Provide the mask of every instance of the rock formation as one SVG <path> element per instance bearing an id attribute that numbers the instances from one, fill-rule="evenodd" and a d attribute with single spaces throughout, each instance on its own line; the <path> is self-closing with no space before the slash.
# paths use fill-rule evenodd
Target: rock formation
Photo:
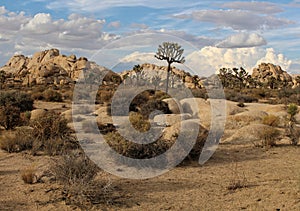
<path id="1" fill-rule="evenodd" d="M 61 55 L 58 49 L 51 49 L 40 52 L 35 53 L 31 58 L 20 55 L 13 56 L 0 70 L 6 72 L 4 73 L 10 74 L 14 81 L 20 82 L 24 85 L 45 85 L 47 84 L 64 85 L 72 83 L 78 79 L 81 73 L 87 70 L 92 69 L 107 70 L 108 73 L 104 80 L 113 82 L 114 81 L 120 81 L 121 79 L 119 75 L 111 71 L 99 66 L 93 62 L 89 62 L 87 58 L 83 57 L 78 58 L 74 55 L 67 56 Z"/>
<path id="2" fill-rule="evenodd" d="M 155 78 L 157 78 L 159 82 L 158 87 L 164 87 L 166 82 L 165 83 L 167 76 L 167 67 L 165 66 L 159 66 L 152 64 L 146 63 L 141 65 L 142 71 L 141 71 L 139 79 L 137 79 L 137 74 L 133 70 L 125 71 L 120 74 L 127 84 L 131 84 L 133 85 L 137 83 L 136 79 L 137 80 L 144 80 L 149 82 L 153 85 Z M 174 67 L 172 67 L 172 73 L 170 76 L 170 84 L 169 82 L 170 87 L 176 88 L 180 86 L 184 85 L 188 88 L 201 88 L 202 84 L 200 79 L 197 75 L 193 76 L 189 73 L 183 70 L 178 69 Z"/>
<path id="3" fill-rule="evenodd" d="M 282 85 L 289 86 L 293 86 L 293 80 L 292 76 L 287 73 L 286 71 L 282 70 L 280 66 L 269 63 L 263 63 L 258 66 L 258 67 L 253 69 L 252 76 L 252 78 L 264 84 L 269 84 L 273 82 L 271 81 L 277 80 L 275 81 L 284 84 Z"/>

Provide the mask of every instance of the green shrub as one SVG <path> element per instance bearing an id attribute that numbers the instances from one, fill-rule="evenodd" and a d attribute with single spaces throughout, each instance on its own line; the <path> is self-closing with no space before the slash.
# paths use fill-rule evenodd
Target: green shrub
<path id="1" fill-rule="evenodd" d="M 293 104 L 289 104 L 287 110 L 287 111 L 291 118 L 292 118 L 299 112 L 298 107 L 297 105 L 292 103 Z"/>

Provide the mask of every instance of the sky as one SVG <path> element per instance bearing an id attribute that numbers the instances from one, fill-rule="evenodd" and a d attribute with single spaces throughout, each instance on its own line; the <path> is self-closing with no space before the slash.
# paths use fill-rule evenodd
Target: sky
<path id="1" fill-rule="evenodd" d="M 179 43 L 185 49 L 184 54 L 187 62 L 179 67 L 200 75 L 205 72 L 210 71 L 214 72 L 223 67 L 242 67 L 251 72 L 254 67 L 263 62 L 268 62 L 278 65 L 290 73 L 300 74 L 300 0 L 254 1 L 203 0 L 199 1 L 189 0 L 174 0 L 170 1 L 158 0 L 147 1 L 143 0 L 53 0 L 49 1 L 45 0 L 1 0 L 0 5 L 0 66 L 4 65 L 13 55 L 20 54 L 31 56 L 36 52 L 52 48 L 58 48 L 62 54 L 84 56 L 97 63 L 117 71 L 129 68 L 133 65 L 147 62 L 161 65 L 165 64 L 155 59 L 154 55 L 159 44 L 166 41 Z"/>

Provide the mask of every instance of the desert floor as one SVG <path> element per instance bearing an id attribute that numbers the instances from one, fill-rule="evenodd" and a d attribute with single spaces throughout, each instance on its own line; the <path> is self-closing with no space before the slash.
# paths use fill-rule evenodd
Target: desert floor
<path id="1" fill-rule="evenodd" d="M 228 144 L 219 144 L 218 149 L 210 160 L 202 166 L 197 163 L 187 163 L 174 169 L 163 175 L 152 179 L 142 180 L 129 180 L 120 178 L 104 173 L 100 176 L 109 180 L 116 196 L 107 205 L 99 207 L 94 210 L 300 210 L 300 165 L 299 161 L 300 147 L 283 145 L 267 149 L 259 148 L 248 145 L 236 145 Z M 25 152 L 17 154 L 9 154 L 0 150 L 0 210 L 75 210 L 73 206 L 67 206 L 62 199 L 55 183 L 50 182 L 31 184 L 24 184 L 19 173 L 27 166 L 34 166 L 38 169 L 45 169 L 51 162 L 52 158 L 44 156 L 31 156 Z M 237 189 L 233 190 L 235 185 Z"/>

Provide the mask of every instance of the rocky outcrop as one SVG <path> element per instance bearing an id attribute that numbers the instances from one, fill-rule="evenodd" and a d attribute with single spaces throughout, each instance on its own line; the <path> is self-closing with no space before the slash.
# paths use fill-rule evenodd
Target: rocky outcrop
<path id="1" fill-rule="evenodd" d="M 13 56 L 0 70 L 12 76 L 14 80 L 19 79 L 23 85 L 44 85 L 49 84 L 60 85 L 64 85 L 73 83 L 78 80 L 78 79 L 83 72 L 90 69 L 98 69 L 101 71 L 105 70 L 107 74 L 104 79 L 104 81 L 115 82 L 120 82 L 121 79 L 119 75 L 105 68 L 100 66 L 93 62 L 88 61 L 88 59 L 84 57 L 77 58 L 75 55 L 68 56 L 60 54 L 59 49 L 52 49 L 39 52 L 35 53 L 31 58 L 20 55 Z"/>
<path id="2" fill-rule="evenodd" d="M 131 70 L 122 72 L 120 75 L 125 81 L 125 84 L 131 85 L 135 85 L 138 83 L 145 84 L 145 82 L 151 84 L 155 84 L 155 79 L 157 83 L 157 88 L 164 88 L 166 83 L 167 75 L 167 67 L 165 66 L 159 66 L 152 64 L 146 63 L 141 65 L 142 72 L 138 73 L 134 72 L 136 71 Z M 185 87 L 193 89 L 202 87 L 202 84 L 200 78 L 196 75 L 193 76 L 189 73 L 183 70 L 177 69 L 176 67 L 172 67 L 170 76 L 169 81 L 169 87 L 176 88 L 180 87 L 184 85 Z"/>
<path id="3" fill-rule="evenodd" d="M 264 84 L 269 84 L 269 86 L 272 86 L 272 83 L 281 83 L 281 87 L 282 85 L 289 86 L 293 86 L 293 80 L 292 76 L 287 73 L 286 71 L 282 70 L 280 66 L 269 63 L 261 63 L 258 67 L 253 69 L 252 76 L 252 78 Z"/>

